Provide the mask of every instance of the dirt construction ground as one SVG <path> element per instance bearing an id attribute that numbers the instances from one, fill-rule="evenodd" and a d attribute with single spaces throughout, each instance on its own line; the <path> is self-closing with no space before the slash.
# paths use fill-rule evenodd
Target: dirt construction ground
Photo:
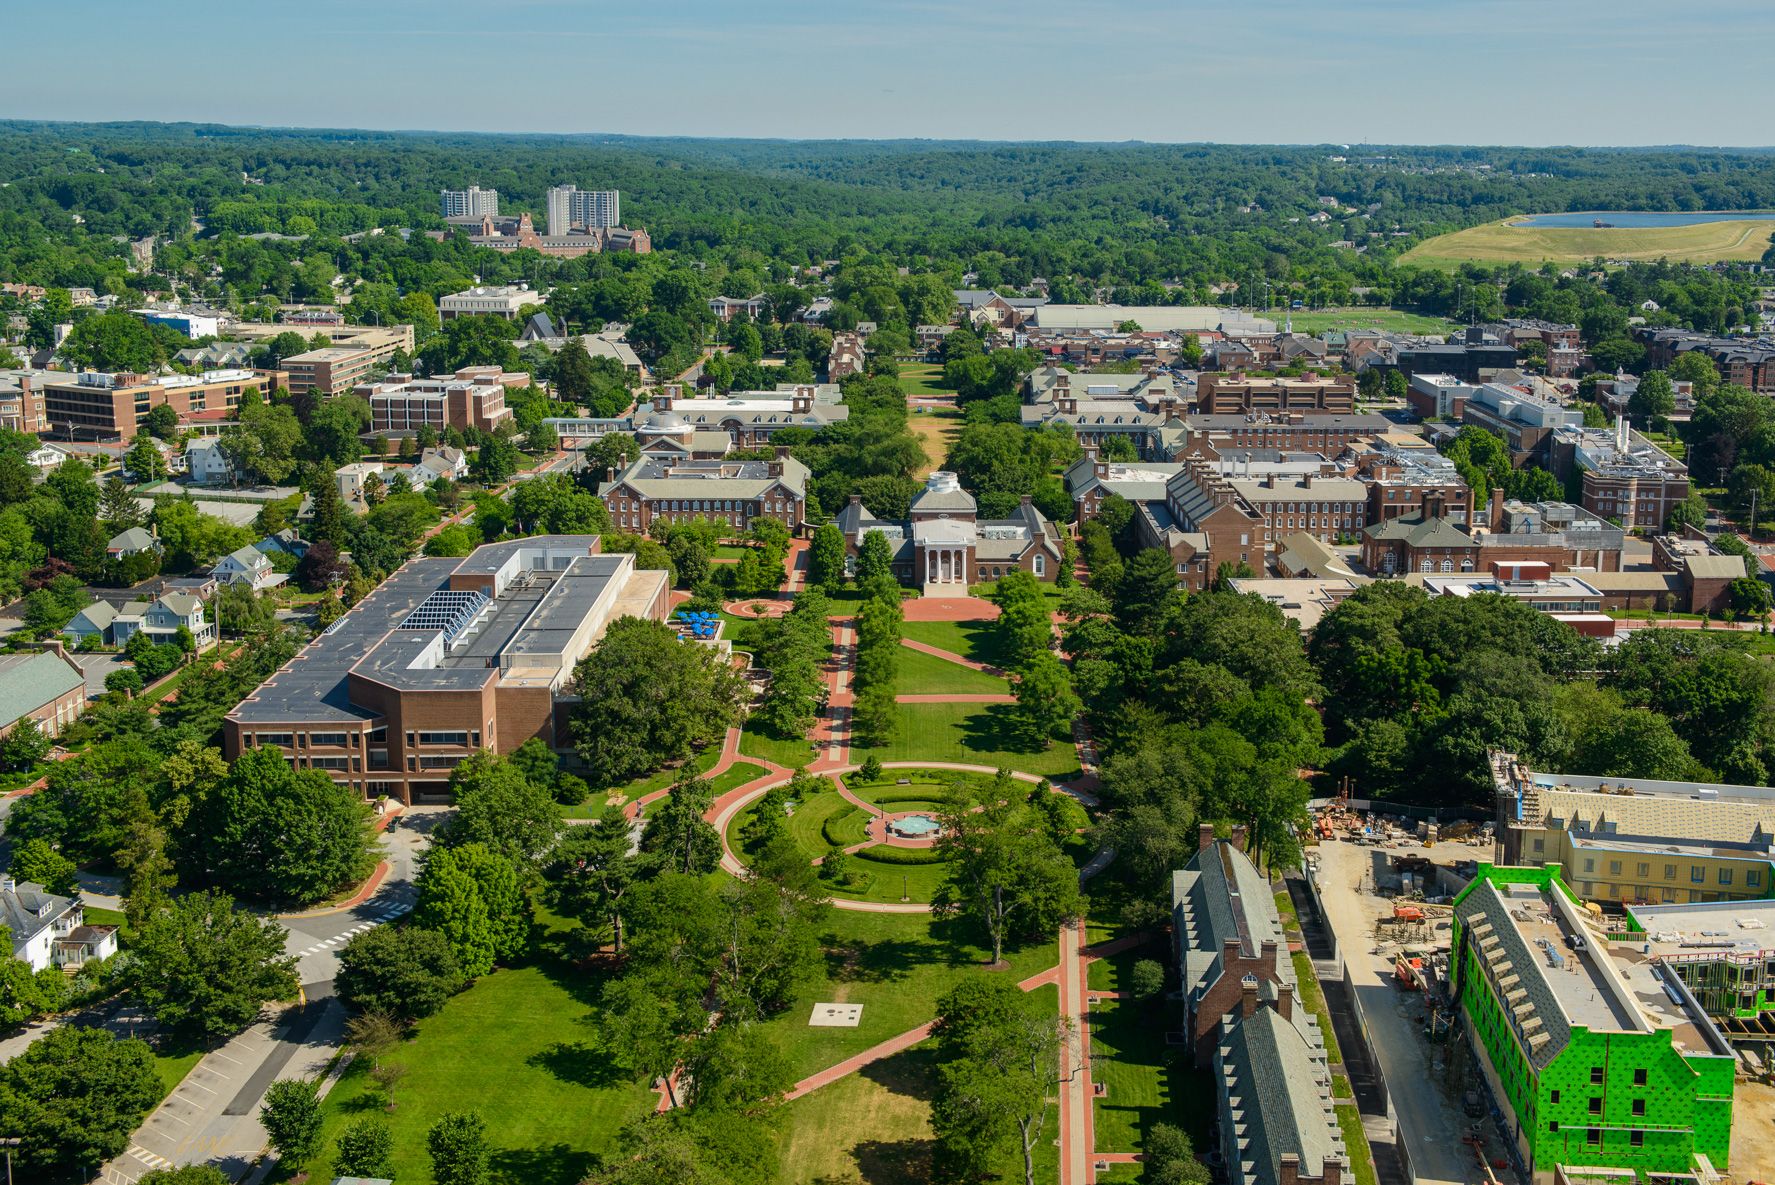
<path id="1" fill-rule="evenodd" d="M 1472 1147 L 1465 1143 L 1476 1123 L 1462 1113 L 1461 1094 L 1471 1074 L 1454 1041 L 1433 1045 L 1423 1035 L 1425 1009 L 1422 994 L 1405 992 L 1395 986 L 1392 971 L 1394 944 L 1377 945 L 1376 922 L 1392 913 L 1392 900 L 1374 895 L 1376 869 L 1384 870 L 1388 854 L 1424 854 L 1420 847 L 1385 849 L 1332 841 L 1311 849 L 1319 862 L 1319 881 L 1326 913 L 1371 1030 L 1371 1038 L 1418 1182 L 1484 1185 L 1486 1179 Z M 1506 1153 L 1489 1121 L 1484 1121 L 1488 1160 L 1500 1160 Z M 1444 843 L 1435 853 L 1450 860 L 1470 856 L 1479 849 Z M 1449 942 L 1445 909 L 1443 929 L 1430 926 L 1412 940 Z"/>

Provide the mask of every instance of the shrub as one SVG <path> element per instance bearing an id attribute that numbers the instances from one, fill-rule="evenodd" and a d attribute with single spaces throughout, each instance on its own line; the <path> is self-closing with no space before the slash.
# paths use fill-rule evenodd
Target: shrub
<path id="1" fill-rule="evenodd" d="M 937 848 L 904 848 L 885 845 L 878 845 L 873 847 L 862 849 L 852 854 L 852 859 L 894 865 L 931 865 L 945 862 L 945 857 Z"/>
<path id="2" fill-rule="evenodd" d="M 822 836 L 829 845 L 842 847 L 861 842 L 867 838 L 866 822 L 861 811 L 854 807 L 842 813 L 828 818 L 822 824 Z M 863 826 L 855 826 L 859 822 L 863 822 Z"/>

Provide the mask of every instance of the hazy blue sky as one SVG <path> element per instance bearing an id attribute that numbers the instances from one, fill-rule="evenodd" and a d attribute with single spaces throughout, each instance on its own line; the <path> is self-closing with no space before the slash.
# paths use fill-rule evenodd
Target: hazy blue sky
<path id="1" fill-rule="evenodd" d="M 794 137 L 904 137 L 1255 142 L 1394 142 L 1767 145 L 1775 141 L 1774 7 L 1765 0 L 1218 0 L 960 0 L 642 0 L 301 0 L 186 0 L 178 5 L 127 0 L 20 3 L 7 4 L 0 30 L 12 49 L 0 74 L 0 117 L 195 120 L 265 125 Z"/>

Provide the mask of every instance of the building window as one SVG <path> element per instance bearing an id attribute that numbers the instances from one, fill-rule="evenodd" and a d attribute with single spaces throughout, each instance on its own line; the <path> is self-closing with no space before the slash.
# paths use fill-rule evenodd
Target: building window
<path id="1" fill-rule="evenodd" d="M 1593 1066 L 1590 1072 L 1590 1082 L 1594 1085 L 1601 1085 L 1604 1081 L 1604 1069 L 1600 1066 Z"/>
<path id="2" fill-rule="evenodd" d="M 1553 1104 L 1558 1104 L 1560 1100 L 1560 1091 L 1556 1089 L 1551 1092 L 1550 1101 Z"/>
<path id="3" fill-rule="evenodd" d="M 1646 1113 L 1646 1100 L 1642 1098 L 1637 1098 L 1632 1101 L 1632 1115 L 1636 1117 L 1644 1117 Z"/>
<path id="4" fill-rule="evenodd" d="M 309 768 L 332 770 L 344 770 L 349 768 L 349 759 L 342 756 L 335 757 L 309 757 Z"/>
<path id="5" fill-rule="evenodd" d="M 1591 873 L 1595 871 L 1595 862 L 1593 858 L 1586 858 L 1584 862 L 1584 867 L 1583 871 L 1587 873 Z"/>
<path id="6" fill-rule="evenodd" d="M 1731 868 L 1723 867 L 1718 870 L 1718 883 L 1722 886 L 1730 886 L 1733 882 L 1733 872 Z"/>
<path id="7" fill-rule="evenodd" d="M 1634 1129 L 1629 1132 L 1630 1140 L 1630 1146 L 1635 1148 L 1642 1147 L 1644 1142 L 1644 1131 L 1639 1129 Z"/>
<path id="8" fill-rule="evenodd" d="M 1588 1112 L 1590 1115 L 1601 1116 L 1603 1109 L 1603 1099 L 1599 1096 L 1591 1096 L 1588 1100 Z"/>
<path id="9" fill-rule="evenodd" d="M 1586 1129 L 1586 1144 L 1592 1147 L 1599 1147 L 1601 1143 L 1601 1134 L 1599 1129 L 1594 1128 Z"/>
<path id="10" fill-rule="evenodd" d="M 1555 1120 L 1549 1122 L 1549 1131 L 1556 1134 L 1559 1130 L 1559 1121 Z"/>
<path id="11" fill-rule="evenodd" d="M 1642 862 L 1637 865 L 1637 876 L 1642 879 L 1649 877 L 1649 863 Z"/>
<path id="12" fill-rule="evenodd" d="M 469 735 L 467 731 L 437 731 L 427 732 L 423 731 L 418 733 L 418 743 L 426 745 L 447 745 L 464 746 L 468 744 Z"/>
<path id="13" fill-rule="evenodd" d="M 344 747 L 347 743 L 347 733 L 309 733 L 308 740 L 310 745 L 320 747 Z"/>
<path id="14" fill-rule="evenodd" d="M 453 755 L 443 756 L 426 755 L 421 757 L 419 761 L 420 768 L 425 770 L 446 769 L 452 769 L 462 761 L 462 757 Z"/>
<path id="15" fill-rule="evenodd" d="M 1747 887 L 1754 888 L 1760 887 L 1761 879 L 1761 870 L 1754 868 L 1748 868 L 1746 871 L 1745 883 Z"/>
<path id="16" fill-rule="evenodd" d="M 1608 871 L 1610 875 L 1620 875 L 1622 868 L 1622 864 L 1620 860 L 1609 861 Z"/>
<path id="17" fill-rule="evenodd" d="M 1545 840 L 1541 837 L 1535 837 L 1532 842 L 1532 847 L 1535 852 L 1540 853 L 1544 853 L 1545 847 Z"/>
<path id="18" fill-rule="evenodd" d="M 1705 882 L 1705 868 L 1697 865 L 1691 868 L 1691 882 L 1695 884 L 1701 884 Z"/>
<path id="19" fill-rule="evenodd" d="M 1673 864 L 1664 864 L 1663 878 L 1666 880 L 1676 880 L 1677 866 Z"/>
<path id="20" fill-rule="evenodd" d="M 262 733 L 255 735 L 259 746 L 270 746 L 288 748 L 293 746 L 293 733 Z"/>

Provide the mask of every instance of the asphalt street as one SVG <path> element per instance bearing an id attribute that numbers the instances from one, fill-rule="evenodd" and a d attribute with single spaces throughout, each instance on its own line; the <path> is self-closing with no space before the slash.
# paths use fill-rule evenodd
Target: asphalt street
<path id="1" fill-rule="evenodd" d="M 172 1094 L 147 1118 L 124 1153 L 104 1167 L 97 1180 L 109 1185 L 129 1185 L 154 1169 L 213 1162 L 233 1178 L 244 1172 L 265 1146 L 265 1134 L 256 1114 L 267 1086 L 280 1078 L 314 1078 L 323 1073 L 343 1044 L 346 1012 L 332 995 L 332 980 L 338 968 L 338 951 L 351 936 L 409 913 L 415 897 L 414 878 L 430 831 L 445 817 L 448 807 L 418 807 L 398 817 L 384 833 L 382 849 L 390 870 L 374 894 L 353 907 L 280 917 L 289 932 L 285 949 L 296 958 L 304 1000 L 267 1017 L 203 1058 Z"/>

